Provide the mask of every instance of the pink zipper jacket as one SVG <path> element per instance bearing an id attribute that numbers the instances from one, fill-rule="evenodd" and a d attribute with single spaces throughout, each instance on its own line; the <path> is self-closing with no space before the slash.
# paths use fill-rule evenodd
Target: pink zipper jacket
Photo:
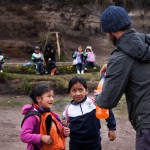
<path id="1" fill-rule="evenodd" d="M 27 143 L 27 150 L 34 150 L 34 146 L 36 145 L 39 149 L 41 144 L 40 138 L 41 140 L 40 127 L 40 123 L 37 117 L 33 115 L 28 117 L 27 117 L 24 122 L 22 126 L 21 132 L 20 134 L 20 138 L 22 142 Z M 24 105 L 22 108 L 22 114 L 24 115 L 31 111 L 35 111 L 32 105 L 31 104 L 27 104 L 28 105 Z"/>
<path id="2" fill-rule="evenodd" d="M 93 51 L 91 52 L 85 52 L 87 53 L 87 57 L 86 61 L 89 62 L 95 62 L 95 55 Z"/>

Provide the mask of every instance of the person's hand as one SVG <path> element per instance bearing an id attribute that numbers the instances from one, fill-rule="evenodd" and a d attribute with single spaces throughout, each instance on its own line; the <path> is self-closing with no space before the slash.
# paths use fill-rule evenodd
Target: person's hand
<path id="1" fill-rule="evenodd" d="M 107 64 L 104 64 L 100 70 L 101 71 L 99 72 L 101 77 L 102 73 L 106 73 L 107 68 Z"/>
<path id="2" fill-rule="evenodd" d="M 96 96 L 100 94 L 102 92 L 98 90 L 94 90 L 94 96 Z"/>
<path id="3" fill-rule="evenodd" d="M 62 125 L 66 127 L 68 126 L 67 121 L 63 119 L 64 120 L 61 120 Z"/>
<path id="4" fill-rule="evenodd" d="M 70 135 L 70 129 L 68 127 L 64 127 L 63 132 L 66 137 Z"/>
<path id="5" fill-rule="evenodd" d="M 108 132 L 108 136 L 110 140 L 110 141 L 114 141 L 116 138 L 116 134 L 115 130 L 111 130 Z"/>
<path id="6" fill-rule="evenodd" d="M 46 62 L 44 61 L 41 63 L 45 66 L 46 66 Z"/>
<path id="7" fill-rule="evenodd" d="M 48 135 L 42 135 L 41 137 L 41 141 L 45 143 L 46 144 L 52 144 L 52 138 Z"/>

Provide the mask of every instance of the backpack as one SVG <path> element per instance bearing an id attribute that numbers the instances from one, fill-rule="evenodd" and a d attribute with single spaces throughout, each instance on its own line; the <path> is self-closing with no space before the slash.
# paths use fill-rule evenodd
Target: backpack
<path id="1" fill-rule="evenodd" d="M 21 128 L 26 118 L 28 118 L 30 116 L 35 115 L 35 116 L 40 123 L 40 121 L 41 113 L 34 111 L 30 111 L 32 112 L 28 112 L 27 115 L 26 113 L 22 121 L 21 126 Z M 41 150 L 34 144 L 33 143 L 34 149 L 35 150 Z"/>
<path id="2" fill-rule="evenodd" d="M 47 150 L 51 149 L 56 150 L 64 150 L 65 148 L 65 138 L 61 131 L 61 128 L 59 123 L 57 119 L 49 112 L 42 113 L 42 114 L 38 112 L 35 111 L 31 112 L 30 112 L 26 114 L 22 121 L 21 126 L 21 128 L 26 118 L 30 116 L 35 115 L 35 117 L 39 120 L 40 124 L 40 134 L 45 135 L 50 135 L 53 139 L 53 143 L 49 145 L 43 143 L 41 148 L 39 149 L 42 150 Z M 39 150 L 36 146 L 34 143 L 34 150 Z"/>
<path id="3" fill-rule="evenodd" d="M 41 113 L 34 111 L 30 111 L 32 112 L 28 112 L 27 115 L 26 113 L 22 121 L 21 126 L 21 128 L 26 118 L 28 118 L 30 116 L 35 115 L 35 116 L 39 121 L 40 122 Z"/>

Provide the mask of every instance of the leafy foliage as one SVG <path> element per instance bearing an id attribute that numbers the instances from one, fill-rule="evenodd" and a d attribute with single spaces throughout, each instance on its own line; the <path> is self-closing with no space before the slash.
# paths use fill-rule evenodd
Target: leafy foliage
<path id="1" fill-rule="evenodd" d="M 33 65 L 29 66 L 25 66 L 18 65 L 14 66 L 5 66 L 3 67 L 4 71 L 4 72 L 9 73 L 25 74 L 35 74 L 35 66 Z M 57 68 L 59 72 L 59 74 L 71 74 L 76 73 L 76 67 L 71 65 L 65 65 L 63 66 L 58 66 Z M 88 72 L 86 73 L 91 72 L 97 72 L 101 69 L 100 68 L 98 65 L 96 70 L 94 70 L 91 68 L 87 69 L 89 70 L 85 72 Z"/>

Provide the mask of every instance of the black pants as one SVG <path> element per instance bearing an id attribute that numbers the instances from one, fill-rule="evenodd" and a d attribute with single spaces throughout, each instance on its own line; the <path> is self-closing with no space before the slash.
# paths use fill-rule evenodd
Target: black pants
<path id="1" fill-rule="evenodd" d="M 46 64 L 46 70 L 49 74 L 50 73 L 52 69 L 56 67 L 56 62 L 54 61 L 47 61 Z"/>
<path id="2" fill-rule="evenodd" d="M 4 64 L 0 62 L 0 70 L 2 70 L 2 64 Z"/>
<path id="3" fill-rule="evenodd" d="M 85 68 L 88 68 L 90 65 L 93 69 L 95 67 L 95 63 L 93 62 L 85 62 Z"/>
<path id="4" fill-rule="evenodd" d="M 142 129 L 141 131 L 137 131 L 136 134 L 136 150 L 150 150 L 150 129 Z"/>
<path id="5" fill-rule="evenodd" d="M 101 150 L 102 149 L 101 146 L 101 139 L 96 140 L 94 143 L 82 142 L 83 141 L 76 142 L 72 140 L 69 141 L 69 150 Z"/>

